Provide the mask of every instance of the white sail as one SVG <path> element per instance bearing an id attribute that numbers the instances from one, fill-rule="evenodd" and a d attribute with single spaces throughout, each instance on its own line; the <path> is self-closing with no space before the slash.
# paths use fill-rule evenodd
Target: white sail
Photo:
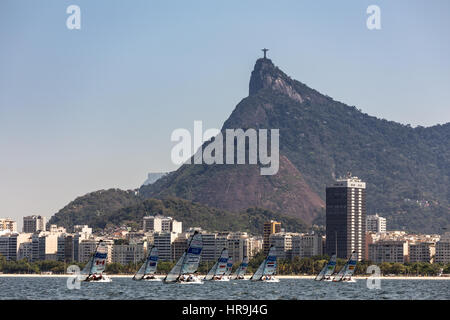
<path id="1" fill-rule="evenodd" d="M 269 250 L 268 256 L 266 258 L 261 264 L 257 270 L 253 275 L 250 280 L 254 280 L 255 281 L 260 280 L 263 276 L 270 275 L 274 274 L 276 271 L 277 263 L 276 248 L 272 245 Z"/>
<path id="2" fill-rule="evenodd" d="M 251 280 L 255 281 L 260 280 L 263 275 L 263 272 L 265 264 L 265 259 L 260 265 L 257 270 L 252 276 L 250 279 Z"/>
<path id="3" fill-rule="evenodd" d="M 263 273 L 264 276 L 269 275 L 273 275 L 275 272 L 276 274 L 277 262 L 276 248 L 273 246 L 272 246 L 269 251 L 269 253 L 266 259 L 266 262 L 265 267 Z"/>
<path id="4" fill-rule="evenodd" d="M 203 246 L 201 234 L 196 231 L 191 239 L 188 247 L 176 264 L 164 279 L 165 282 L 173 282 L 177 281 L 181 274 L 186 274 L 195 273 L 197 269 L 199 264 L 201 251 Z"/>
<path id="5" fill-rule="evenodd" d="M 334 272 L 336 264 L 336 254 L 334 254 L 329 261 L 323 268 L 317 276 L 316 276 L 315 280 L 321 280 L 328 276 L 330 276 Z"/>
<path id="6" fill-rule="evenodd" d="M 82 275 L 89 275 L 91 269 L 94 256 L 92 255 L 89 259 L 85 266 L 81 272 Z"/>
<path id="7" fill-rule="evenodd" d="M 225 247 L 222 251 L 220 256 L 218 260 L 205 277 L 205 280 L 209 280 L 213 279 L 214 276 L 223 276 L 226 271 L 227 264 L 228 258 L 228 251 Z"/>
<path id="8" fill-rule="evenodd" d="M 203 245 L 202 241 L 202 237 L 200 233 L 196 232 L 193 236 L 186 254 L 185 260 L 182 266 L 181 274 L 191 274 L 197 271 L 200 260 L 201 253 Z"/>
<path id="9" fill-rule="evenodd" d="M 101 240 L 97 246 L 95 251 L 94 253 L 90 258 L 86 265 L 81 272 L 81 274 L 88 275 L 98 274 L 102 274 L 105 269 L 106 265 L 107 256 L 108 248 L 106 243 Z"/>
<path id="10" fill-rule="evenodd" d="M 238 269 L 236 271 L 234 275 L 235 280 L 236 279 L 245 275 L 248 265 L 248 257 L 244 257 L 244 258 Z"/>
<path id="11" fill-rule="evenodd" d="M 158 259 L 158 251 L 157 249 L 154 245 L 149 252 L 145 261 L 137 272 L 134 277 L 136 279 L 141 279 L 146 275 L 154 274 L 156 272 Z"/>
<path id="12" fill-rule="evenodd" d="M 333 281 L 336 281 L 349 280 L 354 273 L 356 268 L 357 260 L 357 253 L 353 252 L 350 258 L 345 265 L 334 278 Z"/>
<path id="13" fill-rule="evenodd" d="M 228 260 L 226 264 L 226 270 L 224 274 L 226 276 L 230 276 L 232 271 L 233 264 L 233 260 L 232 257 L 230 257 L 226 260 Z"/>
<path id="14" fill-rule="evenodd" d="M 183 253 L 183 254 L 172 269 L 171 270 L 164 279 L 165 282 L 174 282 L 177 280 L 181 273 L 181 269 L 186 256 L 186 252 Z"/>

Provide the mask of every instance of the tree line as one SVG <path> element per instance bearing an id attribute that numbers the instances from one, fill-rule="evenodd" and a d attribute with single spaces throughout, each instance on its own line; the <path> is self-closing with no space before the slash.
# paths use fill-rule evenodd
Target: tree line
<path id="1" fill-rule="evenodd" d="M 76 262 L 49 261 L 49 260 L 30 262 L 26 259 L 15 261 L 7 261 L 5 257 L 0 254 L 0 272 L 7 274 L 38 274 L 44 272 L 51 272 L 55 274 L 65 274 L 69 265 L 77 265 L 81 270 L 86 263 Z M 377 264 L 380 268 L 382 275 L 426 276 L 437 276 L 441 271 L 445 274 L 450 274 L 450 263 L 446 264 L 432 264 L 424 262 L 408 263 L 391 263 L 385 262 Z M 309 258 L 303 258 L 295 257 L 291 260 L 285 259 L 278 259 L 277 274 L 282 275 L 316 275 L 327 264 L 329 256 L 316 256 Z M 143 262 L 129 264 L 111 263 L 107 264 L 105 272 L 108 274 L 135 274 Z M 249 261 L 248 274 L 254 273 L 260 264 L 264 259 L 265 255 L 261 252 Z M 157 273 L 162 274 L 167 274 L 175 264 L 175 261 L 160 261 L 158 264 Z M 369 261 L 362 261 L 357 264 L 355 275 L 366 275 L 367 267 L 374 264 Z M 198 273 L 202 274 L 206 274 L 215 262 L 209 261 L 207 262 L 201 262 L 198 269 Z M 347 260 L 342 259 L 337 259 L 336 270 L 338 270 L 344 266 Z M 239 266 L 239 261 L 233 265 L 233 273 Z"/>

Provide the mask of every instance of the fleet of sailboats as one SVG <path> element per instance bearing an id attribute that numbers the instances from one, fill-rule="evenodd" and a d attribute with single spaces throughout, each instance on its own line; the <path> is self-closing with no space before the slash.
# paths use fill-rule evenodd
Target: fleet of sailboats
<path id="1" fill-rule="evenodd" d="M 203 282 L 196 273 L 199 265 L 203 244 L 202 236 L 197 230 L 190 239 L 187 249 L 180 258 L 164 279 L 165 283 L 202 284 Z M 203 279 L 207 281 L 218 281 L 243 280 L 248 267 L 249 260 L 246 256 L 232 276 L 233 259 L 229 255 L 228 249 L 224 247 L 217 261 L 207 274 Z M 85 267 L 81 272 L 82 281 L 91 282 L 111 282 L 111 279 L 104 273 L 108 254 L 108 248 L 105 242 L 100 241 Z M 356 269 L 357 261 L 357 254 L 354 250 L 346 263 L 339 272 L 335 273 L 337 257 L 335 253 L 314 279 L 318 281 L 349 282 L 356 282 L 352 277 Z M 276 249 L 272 244 L 266 257 L 249 280 L 255 281 L 272 282 L 280 282 L 275 276 L 277 267 L 277 253 Z M 158 263 L 158 250 L 154 245 L 150 250 L 145 260 L 139 269 L 133 277 L 133 280 L 152 281 L 162 281 L 155 276 Z"/>
<path id="2" fill-rule="evenodd" d="M 332 255 L 331 259 L 329 261 L 315 278 L 316 281 L 322 281 L 345 282 L 355 282 L 355 280 L 351 278 L 355 271 L 357 262 L 357 252 L 353 251 L 350 258 L 346 263 L 340 270 L 338 273 L 334 274 L 336 266 L 336 254 Z"/>

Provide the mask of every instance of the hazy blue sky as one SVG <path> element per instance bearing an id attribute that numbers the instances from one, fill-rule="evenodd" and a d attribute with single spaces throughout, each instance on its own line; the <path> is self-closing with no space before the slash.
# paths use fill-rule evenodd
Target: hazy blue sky
<path id="1" fill-rule="evenodd" d="M 0 0 L 0 217 L 14 217 L 20 221 L 22 216 L 34 213 L 50 216 L 77 196 L 103 188 L 137 188 L 145 179 L 147 173 L 175 169 L 170 160 L 170 133 L 177 128 L 193 129 L 193 120 L 203 120 L 205 128 L 220 127 L 239 101 L 247 95 L 250 73 L 263 47 L 270 48 L 268 55 L 273 62 L 292 77 L 336 99 L 359 108 L 369 114 L 403 123 L 426 126 L 450 121 L 450 1 L 272 1 L 102 1 L 98 0 L 44 1 Z M 366 28 L 366 7 L 374 3 L 381 7 L 382 30 L 371 31 Z M 71 3 L 81 7 L 81 30 L 68 30 L 66 9 Z"/>

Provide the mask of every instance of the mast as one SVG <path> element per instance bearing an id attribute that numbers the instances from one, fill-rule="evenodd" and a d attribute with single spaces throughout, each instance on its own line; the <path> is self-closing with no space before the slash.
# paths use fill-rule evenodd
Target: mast
<path id="1" fill-rule="evenodd" d="M 100 240 L 96 247 L 94 252 L 91 257 L 91 265 L 89 270 L 89 274 L 88 277 L 92 275 L 92 269 L 95 256 L 96 253 L 100 244 L 103 241 L 101 240 Z"/>

